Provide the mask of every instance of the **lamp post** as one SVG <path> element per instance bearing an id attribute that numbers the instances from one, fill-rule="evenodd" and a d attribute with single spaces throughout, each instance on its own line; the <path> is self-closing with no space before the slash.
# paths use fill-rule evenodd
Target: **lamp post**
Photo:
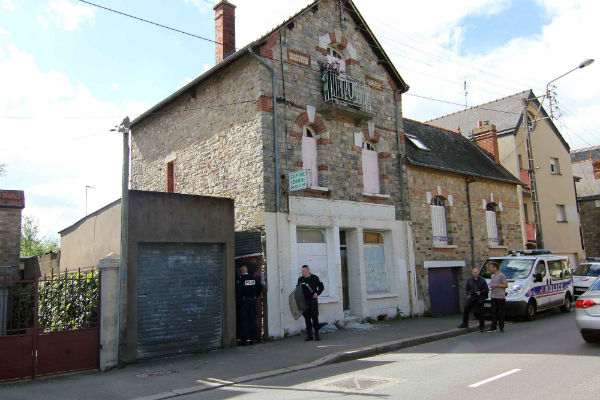
<path id="1" fill-rule="evenodd" d="M 530 178 L 530 183 L 532 198 L 532 203 L 534 214 L 534 221 L 536 236 L 536 248 L 543 248 L 544 246 L 539 204 L 539 198 L 537 190 L 537 184 L 535 174 L 535 168 L 531 140 L 531 133 L 535 128 L 535 124 L 543 103 L 544 97 L 548 98 L 550 109 L 551 119 L 554 119 L 552 105 L 550 89 L 550 84 L 576 70 L 588 66 L 594 62 L 594 59 L 586 59 L 576 67 L 548 82 L 546 86 L 546 92 L 542 97 L 540 104 L 535 117 L 533 119 L 530 127 L 528 120 L 529 117 L 527 111 L 529 99 L 525 99 L 525 106 L 523 112 L 522 120 L 526 130 L 526 144 L 528 159 L 528 170 Z"/>
<path id="2" fill-rule="evenodd" d="M 119 126 L 110 131 L 117 131 L 123 135 L 123 157 L 122 180 L 121 215 L 121 231 L 120 252 L 119 273 L 118 284 L 119 282 L 117 301 L 118 307 L 117 328 L 117 363 L 120 362 L 119 352 L 120 344 L 120 332 L 122 309 L 121 299 L 126 297 L 121 292 L 126 285 L 122 284 L 123 277 L 126 276 L 128 251 L 128 202 L 129 160 L 129 144 L 130 120 L 128 116 L 123 119 Z"/>

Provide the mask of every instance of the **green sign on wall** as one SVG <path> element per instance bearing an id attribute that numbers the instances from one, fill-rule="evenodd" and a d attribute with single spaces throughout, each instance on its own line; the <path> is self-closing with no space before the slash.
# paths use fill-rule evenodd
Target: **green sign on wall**
<path id="1" fill-rule="evenodd" d="M 289 174 L 289 191 L 295 191 L 302 190 L 308 188 L 308 184 L 309 180 L 308 170 L 302 170 L 294 172 Z"/>

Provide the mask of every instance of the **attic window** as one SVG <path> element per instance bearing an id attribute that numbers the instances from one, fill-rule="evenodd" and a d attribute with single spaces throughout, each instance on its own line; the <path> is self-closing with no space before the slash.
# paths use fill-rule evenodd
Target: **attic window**
<path id="1" fill-rule="evenodd" d="M 430 151 L 430 150 L 424 143 L 419 140 L 416 136 L 405 133 L 405 137 L 415 146 L 419 149 L 421 150 Z"/>
<path id="2" fill-rule="evenodd" d="M 330 46 L 328 46 L 327 51 L 327 55 L 340 60 L 344 60 L 344 57 L 341 52 L 334 47 Z"/>

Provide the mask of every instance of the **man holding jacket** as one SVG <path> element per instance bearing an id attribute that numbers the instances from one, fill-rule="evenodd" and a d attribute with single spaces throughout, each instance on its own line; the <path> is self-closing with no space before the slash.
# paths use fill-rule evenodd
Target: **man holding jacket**
<path id="1" fill-rule="evenodd" d="M 318 276 L 311 274 L 309 265 L 302 265 L 302 276 L 298 278 L 297 285 L 302 285 L 303 294 L 308 306 L 307 310 L 302 314 L 305 320 L 307 336 L 306 341 L 310 341 L 313 340 L 313 328 L 314 330 L 314 339 L 320 340 L 319 329 L 320 327 L 318 317 L 318 297 L 324 291 L 324 286 Z"/>
<path id="2" fill-rule="evenodd" d="M 479 320 L 479 327 L 481 332 L 484 332 L 484 319 L 483 304 L 488 295 L 489 289 L 486 280 L 479 276 L 479 268 L 472 268 L 472 276 L 468 280 L 465 288 L 467 300 L 463 314 L 463 323 L 457 327 L 460 328 L 468 328 L 468 324 L 469 314 L 472 310 L 478 314 Z"/>

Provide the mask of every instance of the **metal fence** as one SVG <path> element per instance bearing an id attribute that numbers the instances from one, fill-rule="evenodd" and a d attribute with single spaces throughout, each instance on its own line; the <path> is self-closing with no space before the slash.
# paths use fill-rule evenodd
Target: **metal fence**
<path id="1" fill-rule="evenodd" d="M 323 77 L 323 89 L 325 102 L 338 102 L 347 104 L 371 112 L 371 97 L 370 88 L 365 84 L 340 75 L 333 71 L 325 71 Z"/>

